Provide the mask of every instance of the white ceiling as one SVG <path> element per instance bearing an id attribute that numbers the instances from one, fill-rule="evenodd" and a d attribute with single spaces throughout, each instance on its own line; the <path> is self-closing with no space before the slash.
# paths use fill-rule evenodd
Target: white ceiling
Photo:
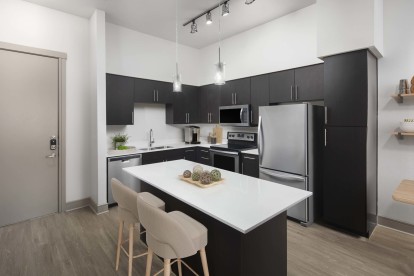
<path id="1" fill-rule="evenodd" d="M 106 21 L 111 23 L 129 28 L 144 33 L 166 39 L 175 42 L 175 1 L 170 0 L 51 0 L 24 0 L 37 4 L 83 17 L 89 19 L 95 9 L 106 11 Z M 245 0 L 230 0 L 230 15 L 221 18 L 222 38 L 226 38 L 308 6 L 314 4 L 317 0 L 257 0 L 249 5 L 245 5 Z M 182 24 L 203 12 L 218 4 L 219 0 L 178 0 L 179 34 L 179 43 L 196 48 L 202 48 L 216 42 L 218 38 L 218 15 L 221 10 L 217 9 L 213 11 L 213 25 L 205 25 L 205 16 L 197 20 L 198 33 L 190 35 L 190 25 L 183 28 Z"/>

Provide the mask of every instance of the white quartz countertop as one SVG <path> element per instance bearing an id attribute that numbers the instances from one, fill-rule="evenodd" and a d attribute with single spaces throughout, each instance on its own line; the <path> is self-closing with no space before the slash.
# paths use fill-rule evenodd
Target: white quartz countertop
<path id="1" fill-rule="evenodd" d="M 139 148 L 133 149 L 125 150 L 108 150 L 107 155 L 107 157 L 114 157 L 127 155 L 144 153 L 160 151 L 171 150 L 183 148 L 196 147 L 201 147 L 210 148 L 211 144 L 206 143 L 196 144 L 187 144 L 183 142 L 182 143 L 178 143 L 165 145 L 165 146 L 169 146 L 172 148 L 166 148 L 148 151 L 149 150 L 139 150 Z M 157 145 L 152 146 L 156 148 Z M 140 147 L 140 148 L 144 148 L 145 147 Z"/>
<path id="2" fill-rule="evenodd" d="M 224 170 L 220 170 L 224 179 L 223 183 L 207 188 L 201 188 L 178 179 L 185 169 L 191 170 L 197 163 L 192 162 L 185 160 L 176 160 L 167 162 L 157 163 L 148 165 L 123 168 L 126 172 L 138 178 L 164 192 L 207 214 L 225 224 L 245 234 L 283 212 L 292 206 L 311 196 L 311 192 L 306 191 L 259 179 Z M 210 170 L 214 169 L 213 167 L 202 165 L 205 170 Z"/>
<path id="3" fill-rule="evenodd" d="M 258 155 L 258 149 L 254 149 L 250 150 L 243 151 L 241 152 L 245 154 Z"/>

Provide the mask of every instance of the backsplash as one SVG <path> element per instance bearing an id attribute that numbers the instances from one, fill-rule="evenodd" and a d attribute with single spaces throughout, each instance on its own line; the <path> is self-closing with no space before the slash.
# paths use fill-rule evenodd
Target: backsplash
<path id="1" fill-rule="evenodd" d="M 112 143 L 111 139 L 115 134 L 122 133 L 127 133 L 129 137 L 128 145 L 139 147 L 144 147 L 148 145 L 150 129 L 153 129 L 154 138 L 155 142 L 154 145 L 165 145 L 183 142 L 184 138 L 184 132 L 183 130 L 186 125 L 169 125 L 165 123 L 166 110 L 164 104 L 134 104 L 134 125 L 124 126 L 107 126 L 107 148 L 112 149 Z M 223 138 L 227 138 L 227 132 L 230 131 L 257 132 L 257 127 L 223 127 Z M 214 124 L 193 124 L 201 127 L 201 138 L 202 142 L 206 142 L 208 134 L 212 132 Z"/>

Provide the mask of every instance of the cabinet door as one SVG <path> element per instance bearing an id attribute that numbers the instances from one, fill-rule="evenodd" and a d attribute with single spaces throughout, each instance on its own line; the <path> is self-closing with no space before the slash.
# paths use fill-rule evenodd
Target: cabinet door
<path id="1" fill-rule="evenodd" d="M 226 106 L 233 105 L 234 103 L 234 88 L 233 81 L 228 81 L 223 85 L 217 86 L 219 87 L 220 95 L 220 105 L 222 106 Z"/>
<path id="2" fill-rule="evenodd" d="M 200 86 L 200 91 L 198 104 L 199 110 L 199 123 L 209 123 L 210 115 L 209 116 L 210 111 L 209 107 L 210 89 L 210 85 L 206 85 L 201 87 Z"/>
<path id="3" fill-rule="evenodd" d="M 210 114 L 210 123 L 215 123 L 215 124 L 219 123 L 219 116 L 220 96 L 219 88 L 217 85 L 211 84 L 212 85 L 208 85 L 208 100 L 207 102 L 208 106 L 208 110 Z"/>
<path id="4" fill-rule="evenodd" d="M 259 106 L 268 106 L 269 104 L 269 75 L 265 74 L 267 75 L 256 76 L 251 78 L 251 124 L 254 125 L 258 125 L 259 113 Z"/>
<path id="5" fill-rule="evenodd" d="M 106 115 L 107 125 L 134 125 L 134 82 L 133 78 L 109 74 L 107 74 L 106 83 Z"/>
<path id="6" fill-rule="evenodd" d="M 203 164 L 212 166 L 211 165 L 210 156 L 210 152 L 208 148 L 200 147 L 198 148 L 197 149 L 197 162 Z"/>
<path id="7" fill-rule="evenodd" d="M 155 152 L 151 152 L 143 153 L 142 156 L 142 163 L 143 165 L 157 163 L 164 162 L 166 159 L 165 155 L 165 151 L 157 151 Z"/>
<path id="8" fill-rule="evenodd" d="M 164 151 L 165 153 L 165 160 L 167 161 L 171 161 L 175 160 L 184 159 L 184 150 L 182 149 L 172 149 Z"/>
<path id="9" fill-rule="evenodd" d="M 250 104 L 251 97 L 251 93 L 250 78 L 245 78 L 243 79 L 238 79 L 233 81 L 234 91 L 234 104 L 237 105 L 241 105 Z"/>
<path id="10" fill-rule="evenodd" d="M 134 81 L 134 100 L 135 102 L 144 103 L 152 103 L 156 102 L 155 82 L 151 80 L 135 78 Z"/>
<path id="11" fill-rule="evenodd" d="M 184 151 L 184 159 L 188 160 L 189 161 L 197 162 L 197 158 L 196 149 L 195 147 L 191 148 L 186 148 Z"/>
<path id="12" fill-rule="evenodd" d="M 199 98 L 198 87 L 194 86 L 186 86 L 186 88 L 184 92 L 185 97 L 185 101 L 186 107 L 185 105 L 185 110 L 187 110 L 188 116 L 188 120 L 190 121 L 186 122 L 192 124 L 200 122 L 199 121 L 199 110 L 198 106 L 199 102 Z"/>
<path id="13" fill-rule="evenodd" d="M 324 79 L 324 75 L 323 64 L 316 65 L 295 69 L 295 94 L 294 96 L 296 101 L 304 101 L 323 100 L 324 95 L 323 93 Z"/>
<path id="14" fill-rule="evenodd" d="M 287 70 L 285 71 L 277 72 L 269 74 L 269 79 L 270 95 L 269 97 L 270 103 L 278 103 L 289 102 L 293 101 L 293 97 L 294 75 L 294 70 Z"/>
<path id="15" fill-rule="evenodd" d="M 323 194 L 323 216 L 326 221 L 361 235 L 365 235 L 367 230 L 366 225 L 367 221 L 366 184 L 366 150 L 367 128 L 363 127 L 326 127 L 326 145 L 324 151 L 324 171 Z"/>
<path id="16" fill-rule="evenodd" d="M 325 58 L 324 61 L 324 100 L 327 111 L 327 124 L 333 126 L 367 126 L 368 92 L 367 61 L 367 50 L 347 53 Z"/>
<path id="17" fill-rule="evenodd" d="M 259 178 L 259 160 L 257 155 L 243 154 L 242 157 L 242 174 L 247 175 L 253 177 Z"/>
<path id="18" fill-rule="evenodd" d="M 156 81 L 156 85 L 155 83 L 156 89 L 156 102 L 159 103 L 169 104 L 172 103 L 173 91 L 172 93 L 173 88 L 172 87 L 172 83 L 166 82 Z"/>
<path id="19" fill-rule="evenodd" d="M 183 91 L 180 93 L 174 93 L 173 96 L 173 100 L 172 109 L 171 106 L 172 112 L 168 112 L 168 116 L 172 117 L 172 121 L 170 117 L 167 122 L 173 122 L 173 124 L 183 124 L 187 123 L 187 118 L 186 101 L 186 97 Z"/>

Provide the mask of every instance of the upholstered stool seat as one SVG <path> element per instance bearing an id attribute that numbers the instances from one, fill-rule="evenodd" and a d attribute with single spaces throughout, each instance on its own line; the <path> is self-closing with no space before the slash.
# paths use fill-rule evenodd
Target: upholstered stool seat
<path id="1" fill-rule="evenodd" d="M 116 259 L 116 270 L 118 270 L 121 249 L 127 255 L 129 260 L 128 267 L 128 275 L 132 276 L 132 259 L 144 256 L 148 254 L 148 252 L 134 256 L 133 253 L 134 229 L 139 226 L 139 213 L 136 202 L 139 194 L 153 207 L 161 210 L 165 210 L 165 204 L 162 200 L 147 192 L 138 193 L 123 184 L 116 178 L 111 179 L 111 184 L 114 198 L 118 205 L 118 217 L 119 221 L 118 236 Z M 128 240 L 124 241 L 129 243 L 128 251 L 126 251 L 122 245 L 123 227 L 125 223 L 128 227 L 129 233 Z"/>
<path id="2" fill-rule="evenodd" d="M 204 275 L 209 276 L 205 247 L 208 241 L 207 228 L 197 221 L 182 212 L 176 211 L 168 213 L 153 206 L 147 201 L 145 197 L 139 194 L 137 198 L 137 204 L 139 211 L 139 219 L 147 231 L 146 236 L 148 247 L 147 265 L 146 276 L 150 276 L 152 261 L 152 252 L 164 259 L 164 276 L 170 275 L 171 267 L 172 263 L 177 262 L 180 276 L 182 272 L 181 263 L 188 267 L 193 273 L 197 275 L 182 259 L 194 255 L 198 252 L 200 252 Z M 171 259 L 176 259 L 176 261 L 171 262 Z"/>

